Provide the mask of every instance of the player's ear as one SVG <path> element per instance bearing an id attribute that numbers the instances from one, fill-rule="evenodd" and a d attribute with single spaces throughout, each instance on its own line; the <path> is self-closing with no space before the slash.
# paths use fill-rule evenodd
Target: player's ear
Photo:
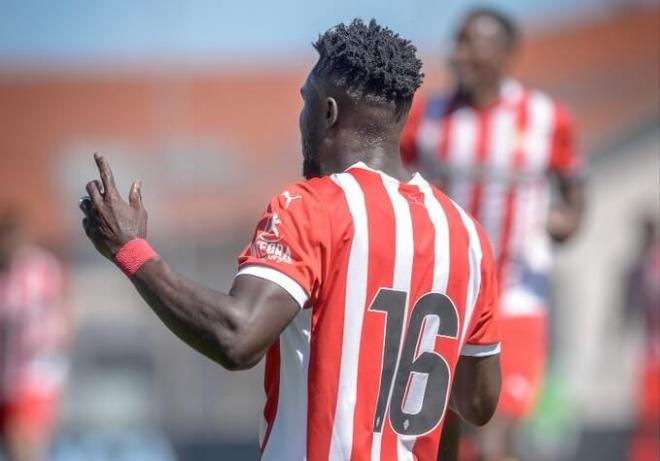
<path id="1" fill-rule="evenodd" d="M 338 105 L 336 100 L 332 97 L 328 97 L 326 100 L 326 109 L 325 118 L 326 128 L 330 128 L 337 122 L 338 118 Z"/>

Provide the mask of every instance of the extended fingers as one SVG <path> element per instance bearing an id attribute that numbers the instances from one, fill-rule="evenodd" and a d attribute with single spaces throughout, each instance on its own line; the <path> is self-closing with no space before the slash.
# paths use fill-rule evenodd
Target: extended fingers
<path id="1" fill-rule="evenodd" d="M 97 165 L 104 188 L 105 193 L 115 194 L 117 192 L 114 179 L 113 173 L 108 162 L 101 154 L 95 153 L 94 155 L 94 159 Z"/>
<path id="2" fill-rule="evenodd" d="M 88 194 L 94 207 L 99 208 L 103 207 L 103 197 L 101 191 L 101 183 L 97 180 L 93 180 L 87 183 L 86 188 Z"/>
<path id="3" fill-rule="evenodd" d="M 141 180 L 137 180 L 133 182 L 133 183 L 129 192 L 129 202 L 130 206 L 136 209 L 142 208 Z"/>

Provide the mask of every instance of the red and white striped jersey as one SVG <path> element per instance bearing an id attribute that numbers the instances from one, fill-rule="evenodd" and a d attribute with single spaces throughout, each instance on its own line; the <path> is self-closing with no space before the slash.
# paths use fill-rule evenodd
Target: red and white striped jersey
<path id="1" fill-rule="evenodd" d="M 67 369 L 64 347 L 68 339 L 68 327 L 69 321 L 64 305 L 65 281 L 64 271 L 60 263 L 50 254 L 36 247 L 28 247 L 20 249 L 11 262 L 7 270 L 0 271 L 0 402 L 7 402 L 19 397 L 19 393 L 50 393 L 58 391 L 64 379 Z"/>
<path id="2" fill-rule="evenodd" d="M 551 267 L 551 242 L 546 229 L 546 221 L 551 202 L 551 173 L 574 175 L 580 169 L 581 163 L 574 150 L 572 124 L 566 111 L 543 93 L 526 89 L 516 81 L 508 80 L 503 84 L 499 101 L 488 107 L 481 109 L 458 103 L 452 95 L 448 97 L 417 98 L 402 137 L 401 150 L 403 162 L 423 172 L 428 178 L 438 182 L 445 193 L 463 207 L 483 225 L 492 246 L 503 288 L 525 284 L 538 285 L 538 291 L 545 291 L 546 280 Z"/>
<path id="3" fill-rule="evenodd" d="M 455 366 L 460 355 L 483 356 L 499 353 L 499 333 L 495 316 L 496 290 L 494 267 L 487 240 L 479 225 L 460 208 L 418 174 L 407 184 L 359 163 L 342 173 L 292 184 L 271 201 L 250 244 L 239 258 L 239 275 L 246 274 L 270 280 L 286 289 L 303 308 L 267 353 L 265 376 L 266 402 L 261 434 L 262 460 L 422 460 L 435 459 Z"/>

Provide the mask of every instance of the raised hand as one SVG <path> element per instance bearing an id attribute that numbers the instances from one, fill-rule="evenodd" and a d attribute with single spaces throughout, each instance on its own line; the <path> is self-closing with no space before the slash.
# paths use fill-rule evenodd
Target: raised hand
<path id="1" fill-rule="evenodd" d="M 116 188 L 112 171 L 108 163 L 103 156 L 95 152 L 94 159 L 99 170 L 101 181 L 93 180 L 86 184 L 87 196 L 80 200 L 80 209 L 85 214 L 82 224 L 86 234 L 99 252 L 110 260 L 124 244 L 135 238 L 145 238 L 147 231 L 147 213 L 143 206 L 140 180 L 133 182 L 129 192 L 128 203 L 123 200 Z"/>

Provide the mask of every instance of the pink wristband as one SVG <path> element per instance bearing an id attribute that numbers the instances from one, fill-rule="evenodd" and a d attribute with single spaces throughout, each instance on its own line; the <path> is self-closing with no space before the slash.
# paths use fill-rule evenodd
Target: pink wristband
<path id="1" fill-rule="evenodd" d="M 145 239 L 136 238 L 126 243 L 114 256 L 114 260 L 116 264 L 128 277 L 132 277 L 139 269 L 146 262 L 157 257 L 158 255 L 151 247 Z"/>

